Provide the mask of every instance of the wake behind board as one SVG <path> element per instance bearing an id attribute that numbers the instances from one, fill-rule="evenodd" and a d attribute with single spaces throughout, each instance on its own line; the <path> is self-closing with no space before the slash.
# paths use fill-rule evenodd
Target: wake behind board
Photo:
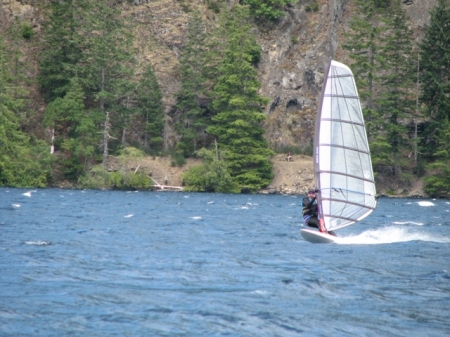
<path id="1" fill-rule="evenodd" d="M 309 242 L 314 243 L 335 243 L 337 239 L 337 237 L 324 233 L 319 232 L 318 230 L 306 229 L 301 229 L 301 234 L 304 239 Z"/>

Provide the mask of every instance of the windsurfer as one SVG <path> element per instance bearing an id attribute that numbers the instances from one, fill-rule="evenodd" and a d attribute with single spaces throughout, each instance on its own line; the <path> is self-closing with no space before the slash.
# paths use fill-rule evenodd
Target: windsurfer
<path id="1" fill-rule="evenodd" d="M 306 225 L 310 227 L 318 228 L 320 232 L 327 233 L 322 221 L 318 220 L 318 210 L 316 196 L 316 191 L 312 189 L 308 191 L 307 197 L 303 198 L 303 218 Z"/>

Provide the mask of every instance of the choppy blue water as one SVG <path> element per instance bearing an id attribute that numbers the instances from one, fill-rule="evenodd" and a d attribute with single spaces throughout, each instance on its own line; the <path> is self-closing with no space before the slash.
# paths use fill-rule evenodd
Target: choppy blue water
<path id="1" fill-rule="evenodd" d="M 338 231 L 341 243 L 324 245 L 307 243 L 300 237 L 302 196 L 197 194 L 162 192 L 85 191 L 52 189 L 34 190 L 0 188 L 0 336 L 442 336 L 450 334 L 450 200 L 380 199 L 376 211 L 361 223 Z"/>

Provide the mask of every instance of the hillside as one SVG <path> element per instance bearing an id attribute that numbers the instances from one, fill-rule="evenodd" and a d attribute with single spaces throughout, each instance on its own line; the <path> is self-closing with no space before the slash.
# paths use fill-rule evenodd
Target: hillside
<path id="1" fill-rule="evenodd" d="M 350 64 L 352 60 L 342 46 L 352 18 L 357 10 L 355 0 L 299 0 L 283 7 L 283 15 L 275 21 L 251 20 L 251 33 L 257 41 L 261 52 L 260 59 L 255 67 L 261 86 L 258 92 L 270 101 L 262 109 L 266 119 L 264 123 L 265 137 L 272 148 L 297 147 L 303 149 L 310 147 L 314 133 L 314 124 L 318 98 L 322 84 L 324 68 L 331 57 Z M 118 0 L 108 4 L 118 9 L 120 18 L 129 19 L 133 44 L 133 56 L 136 66 L 132 81 L 138 81 L 146 67 L 151 64 L 162 92 L 162 105 L 164 125 L 161 137 L 163 150 L 168 152 L 173 150 L 180 138 L 176 125 L 182 113 L 176 107 L 176 96 L 181 86 L 181 55 L 187 44 L 189 17 L 198 12 L 205 25 L 204 30 L 209 32 L 221 25 L 219 11 L 225 12 L 242 1 L 236 0 L 218 0 L 198 1 L 176 0 Z M 39 60 L 46 37 L 45 24 L 49 19 L 47 5 L 56 1 L 0 0 L 0 34 L 5 37 L 6 50 L 17 50 L 15 63 L 21 74 L 15 81 L 22 84 L 28 96 L 23 109 L 16 113 L 20 123 L 20 130 L 50 144 L 53 131 L 43 123 L 47 107 L 36 80 L 40 72 Z M 303 193 L 312 183 L 311 158 L 294 155 L 294 162 L 286 162 L 282 154 L 273 159 L 275 177 L 268 190 L 286 193 Z M 126 164 L 131 169 L 147 170 L 156 181 L 163 183 L 167 179 L 168 184 L 179 186 L 181 173 L 199 162 L 191 159 L 181 168 L 171 166 L 170 158 L 150 157 L 139 162 Z M 423 35 L 423 27 L 429 23 L 429 11 L 436 5 L 436 0 L 401 0 L 401 6 L 409 16 L 408 29 L 412 31 L 417 42 Z M 142 120 L 138 118 L 123 126 L 116 122 L 120 116 L 116 115 L 115 137 L 117 145 L 143 147 Z M 400 183 L 392 180 L 388 172 L 383 178 L 381 174 L 376 178 L 379 191 L 405 195 L 422 194 L 420 182 Z M 96 134 L 100 134 L 102 126 L 109 123 L 97 122 Z M 95 147 L 101 149 L 101 140 L 95 140 Z M 25 39 L 24 29 L 31 33 Z M 110 164 L 112 168 L 118 165 L 114 160 Z M 110 155 L 118 155 L 112 150 Z"/>

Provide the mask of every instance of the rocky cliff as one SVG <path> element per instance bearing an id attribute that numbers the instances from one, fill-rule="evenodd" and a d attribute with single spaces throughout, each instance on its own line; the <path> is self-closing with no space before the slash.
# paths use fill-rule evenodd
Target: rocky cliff
<path id="1" fill-rule="evenodd" d="M 267 138 L 273 146 L 294 145 L 307 148 L 312 141 L 315 114 L 325 66 L 331 57 L 345 62 L 349 61 L 344 51 L 340 48 L 342 33 L 346 31 L 355 6 L 353 0 L 300 0 L 286 7 L 284 16 L 274 23 L 255 24 L 253 31 L 261 46 L 262 58 L 258 68 L 262 88 L 260 93 L 271 100 L 265 110 L 267 117 L 266 126 Z M 175 135 L 171 125 L 175 94 L 180 88 L 179 76 L 180 72 L 179 55 L 185 41 L 188 18 L 193 11 L 199 11 L 207 25 L 207 29 L 212 29 L 217 23 L 217 15 L 211 8 L 211 3 L 217 3 L 221 1 L 207 0 L 190 1 L 186 0 L 116 0 L 116 5 L 121 6 L 124 17 L 129 17 L 136 23 L 135 38 L 136 56 L 142 67 L 149 62 L 153 65 L 164 95 L 164 105 L 167 118 L 165 140 L 168 147 L 175 144 Z M 38 39 L 42 23 L 45 17 L 41 6 L 47 1 L 23 0 L 0 0 L 0 28 L 4 31 L 16 18 L 30 24 Z M 429 20 L 429 11 L 435 4 L 437 0 L 400 0 L 411 19 L 410 26 L 416 33 L 417 38 L 421 37 L 422 30 Z M 36 64 L 36 53 L 38 46 L 31 44 L 21 46 L 29 62 Z M 36 94 L 34 108 L 43 112 L 44 105 Z M 235 5 L 239 0 L 222 1 L 229 7 Z M 318 10 L 311 10 L 311 3 L 316 3 Z M 35 72 L 29 76 L 36 76 Z"/>

